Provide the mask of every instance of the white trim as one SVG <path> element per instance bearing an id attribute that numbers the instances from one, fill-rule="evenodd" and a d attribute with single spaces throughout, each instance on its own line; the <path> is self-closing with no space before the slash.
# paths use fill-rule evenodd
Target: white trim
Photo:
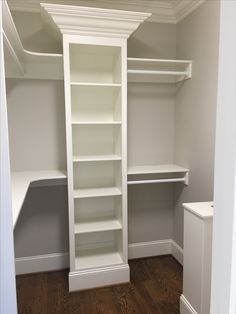
<path id="1" fill-rule="evenodd" d="M 68 268 L 69 264 L 69 258 L 68 253 L 64 252 L 66 253 L 57 253 L 41 255 L 25 257 L 17 258 L 15 259 L 15 263 L 16 275 L 39 272 L 50 271 L 58 270 Z"/>
<path id="2" fill-rule="evenodd" d="M 188 301 L 184 295 L 182 294 L 180 298 L 180 314 L 198 314 Z"/>
<path id="3" fill-rule="evenodd" d="M 144 22 L 147 18 L 151 16 L 151 13 L 138 12 L 96 8 L 90 7 L 76 6 L 41 3 L 42 11 L 42 17 L 45 25 L 55 38 L 62 40 L 62 35 L 73 35 L 102 37 L 126 39 L 138 28 L 140 24 Z"/>
<path id="4" fill-rule="evenodd" d="M 170 239 L 165 239 L 167 240 L 162 240 L 145 242 L 135 243 L 129 244 L 128 249 L 128 253 L 129 259 L 140 258 L 145 257 L 162 255 L 171 254 L 172 252 L 172 240 Z"/>
<path id="5" fill-rule="evenodd" d="M 174 13 L 174 15 L 176 19 L 176 23 L 180 22 L 183 19 L 188 15 L 191 13 L 206 1 L 207 0 L 184 0 L 186 1 L 181 0 L 177 0 L 173 2 L 172 6 Z"/>
<path id="6" fill-rule="evenodd" d="M 144 0 L 131 0 L 127 1 L 121 0 L 98 0 L 94 1 L 88 0 L 50 0 L 50 3 L 55 4 L 55 3 L 59 4 L 76 5 L 94 7 L 114 9 L 124 10 L 128 10 L 144 12 L 149 12 L 153 15 L 147 20 L 151 22 L 166 23 L 175 24 L 177 23 L 206 1 L 204 0 L 175 0 L 177 1 L 169 0 L 162 1 Z M 8 0 L 9 7 L 13 11 L 19 11 L 36 13 L 40 13 L 40 2 L 48 2 L 45 0 Z"/>
<path id="7" fill-rule="evenodd" d="M 67 251 L 63 253 L 56 253 L 40 255 L 25 257 L 17 258 L 15 259 L 16 275 L 40 272 L 57 270 L 64 269 L 69 267 L 69 255 Z M 176 242 L 171 239 L 167 239 L 163 240 L 135 243 L 129 244 L 128 249 L 128 258 L 132 259 L 144 257 L 156 256 L 172 254 L 175 259 L 182 265 L 183 263 L 183 250 Z"/>
<path id="8" fill-rule="evenodd" d="M 183 250 L 176 242 L 172 240 L 172 255 L 182 266 L 183 264 Z"/>
<path id="9" fill-rule="evenodd" d="M 80 290 L 89 289 L 91 288 L 107 286 L 115 284 L 126 283 L 130 281 L 129 270 L 129 264 L 124 264 L 115 266 L 82 271 L 69 272 L 69 292 Z"/>

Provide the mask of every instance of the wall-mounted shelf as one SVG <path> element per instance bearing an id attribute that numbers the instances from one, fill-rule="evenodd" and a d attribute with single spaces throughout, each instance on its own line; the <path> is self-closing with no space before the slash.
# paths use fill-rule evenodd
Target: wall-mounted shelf
<path id="1" fill-rule="evenodd" d="M 128 82 L 166 83 L 175 83 L 186 80 L 191 78 L 192 72 L 192 61 L 186 60 L 175 60 L 155 59 L 133 58 L 128 58 Z"/>
<path id="2" fill-rule="evenodd" d="M 6 77 L 8 78 L 47 79 L 63 79 L 63 55 L 61 54 L 41 53 L 29 51 L 24 49 L 20 38 L 16 28 L 9 9 L 6 1 L 3 1 L 3 29 L 4 45 L 5 49 L 4 51 L 6 63 Z"/>
<path id="3" fill-rule="evenodd" d="M 54 170 L 50 171 L 37 171 L 15 172 L 11 172 L 12 188 L 12 199 L 13 221 L 13 226 L 15 227 L 18 218 L 26 195 L 28 190 L 30 186 L 44 186 L 60 184 L 66 184 L 66 172 L 58 170 Z"/>
<path id="4" fill-rule="evenodd" d="M 128 185 L 143 184 L 170 183 L 179 182 L 188 185 L 189 170 L 180 166 L 172 164 L 167 164 L 165 165 L 156 165 L 132 166 L 128 167 L 128 178 L 129 176 Z"/>

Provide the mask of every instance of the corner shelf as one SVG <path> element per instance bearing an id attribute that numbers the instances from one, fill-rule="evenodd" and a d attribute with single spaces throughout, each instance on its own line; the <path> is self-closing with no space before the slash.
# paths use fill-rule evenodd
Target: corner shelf
<path id="1" fill-rule="evenodd" d="M 183 183 L 188 186 L 189 171 L 188 169 L 172 164 L 165 164 L 163 165 L 152 165 L 136 166 L 132 166 L 128 167 L 128 175 L 129 177 L 136 176 L 134 177 L 139 179 L 129 180 L 128 181 L 128 185 L 140 184 L 163 183 L 171 183 L 178 182 Z M 156 174 L 159 178 L 153 178 Z M 143 180 L 142 176 L 146 176 Z M 151 176 L 151 178 L 148 177 Z"/>
<path id="2" fill-rule="evenodd" d="M 128 82 L 166 83 L 175 83 L 186 80 L 191 78 L 192 72 L 192 61 L 186 60 L 179 60 L 157 59 L 131 58 L 128 58 Z"/>
<path id="3" fill-rule="evenodd" d="M 36 171 L 14 172 L 11 173 L 12 189 L 12 200 L 13 222 L 13 226 L 15 227 L 26 195 L 28 190 L 30 186 L 44 186 L 51 185 L 50 180 L 52 180 L 54 185 L 59 184 L 66 184 L 66 180 L 67 176 L 65 171 L 55 170 L 50 171 Z M 54 180 L 58 180 L 56 182 Z"/>

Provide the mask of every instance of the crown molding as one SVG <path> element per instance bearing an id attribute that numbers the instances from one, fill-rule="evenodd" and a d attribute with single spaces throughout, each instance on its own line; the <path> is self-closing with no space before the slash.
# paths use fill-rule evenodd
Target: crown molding
<path id="1" fill-rule="evenodd" d="M 53 32 L 56 37 L 60 37 L 65 34 L 69 35 L 74 34 L 78 35 L 117 38 L 123 38 L 127 39 L 139 26 L 142 23 L 152 14 L 150 13 L 145 13 L 128 11 L 97 8 L 55 4 L 41 3 L 42 11 L 42 16 L 46 26 L 48 26 Z"/>
<path id="2" fill-rule="evenodd" d="M 176 24 L 204 2 L 206 0 L 125 0 L 67 0 L 7 0 L 10 8 L 13 11 L 18 11 L 38 13 L 40 12 L 40 3 L 45 3 L 49 2 L 52 4 L 70 5 L 91 7 L 95 7 L 107 9 L 111 9 L 133 11 L 137 11 L 149 13 L 152 13 L 152 16 L 148 18 L 148 22 L 152 22 L 165 23 Z"/>
<path id="3" fill-rule="evenodd" d="M 206 1 L 207 0 L 176 0 L 172 2 L 172 7 L 174 14 L 176 18 L 176 23 L 180 22 L 180 21 L 196 9 Z"/>

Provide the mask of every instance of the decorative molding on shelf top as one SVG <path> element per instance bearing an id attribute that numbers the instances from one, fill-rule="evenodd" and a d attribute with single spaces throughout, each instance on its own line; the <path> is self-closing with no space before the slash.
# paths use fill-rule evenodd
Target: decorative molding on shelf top
<path id="1" fill-rule="evenodd" d="M 144 22 L 152 14 L 148 13 L 136 12 L 119 10 L 105 9 L 97 8 L 55 4 L 41 3 L 42 11 L 42 16 L 46 26 L 50 28 L 55 36 L 60 38 L 62 34 L 90 36 L 121 38 L 127 38 L 138 28 L 140 24 Z"/>
<path id="2" fill-rule="evenodd" d="M 71 5 L 78 6 L 95 7 L 108 9 L 112 9 L 144 12 L 153 14 L 149 17 L 148 21 L 163 23 L 167 23 L 176 24 L 207 0 L 138 0 L 94 0 L 48 0 L 52 4 Z M 47 0 L 12 0 L 8 0 L 8 2 L 10 9 L 15 11 L 34 12 L 40 13 L 40 3 L 47 3 Z"/>

